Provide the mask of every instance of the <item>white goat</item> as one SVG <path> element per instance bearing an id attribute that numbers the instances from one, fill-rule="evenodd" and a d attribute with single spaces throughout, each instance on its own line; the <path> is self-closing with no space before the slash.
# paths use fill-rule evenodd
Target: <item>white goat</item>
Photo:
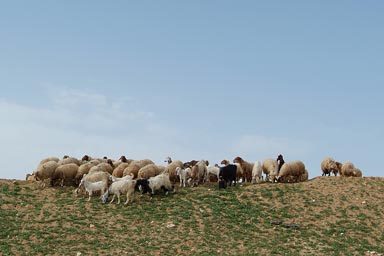
<path id="1" fill-rule="evenodd" d="M 127 175 L 120 178 L 121 177 L 117 177 L 112 175 L 109 176 L 109 180 L 113 182 L 116 182 L 117 181 L 130 179 L 132 180 L 134 176 L 133 174 L 129 174 L 131 175 Z"/>
<path id="2" fill-rule="evenodd" d="M 180 187 L 186 187 L 186 182 L 189 177 L 190 179 L 191 173 L 191 168 L 188 168 L 190 167 L 184 169 L 179 167 L 176 168 L 176 173 L 179 177 L 180 181 Z"/>
<path id="3" fill-rule="evenodd" d="M 87 181 L 83 178 L 80 183 L 79 185 L 79 189 L 82 186 L 84 186 L 85 190 L 88 192 L 89 196 L 88 200 L 86 201 L 90 201 L 92 196 L 93 192 L 97 191 L 101 191 L 101 192 L 103 195 L 108 188 L 108 186 L 107 182 L 103 181 L 91 182 Z"/>
<path id="4" fill-rule="evenodd" d="M 166 195 L 167 195 L 169 190 L 174 190 L 173 185 L 172 185 L 168 174 L 162 173 L 154 177 L 148 178 L 149 187 L 154 195 L 155 191 L 162 189 L 164 190 Z"/>
<path id="5" fill-rule="evenodd" d="M 110 202 L 111 204 L 114 200 L 116 195 L 118 200 L 117 204 L 120 204 L 120 196 L 121 194 L 125 194 L 127 199 L 126 200 L 125 205 L 129 203 L 129 201 L 133 201 L 136 182 L 136 180 L 125 178 L 126 179 L 121 179 L 112 183 L 109 188 L 107 192 L 102 195 L 102 201 L 105 202 L 108 197 L 109 193 L 113 194 L 112 200 Z"/>

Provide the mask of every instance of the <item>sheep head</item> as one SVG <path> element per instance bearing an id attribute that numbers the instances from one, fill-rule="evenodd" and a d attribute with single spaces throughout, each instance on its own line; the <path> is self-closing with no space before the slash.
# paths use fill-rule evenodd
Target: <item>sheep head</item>
<path id="1" fill-rule="evenodd" d="M 89 161 L 90 159 L 91 158 L 87 155 L 85 155 L 82 157 L 82 161 Z"/>
<path id="2" fill-rule="evenodd" d="M 237 157 L 233 160 L 234 163 L 238 163 L 241 164 L 245 161 L 240 157 L 239 156 Z"/>
<path id="3" fill-rule="evenodd" d="M 228 165 L 229 163 L 229 161 L 224 159 L 224 160 L 221 161 L 221 164 L 224 165 Z"/>
<path id="4" fill-rule="evenodd" d="M 125 156 L 124 155 L 120 157 L 119 160 L 121 160 L 121 162 L 127 162 L 127 160 Z"/>

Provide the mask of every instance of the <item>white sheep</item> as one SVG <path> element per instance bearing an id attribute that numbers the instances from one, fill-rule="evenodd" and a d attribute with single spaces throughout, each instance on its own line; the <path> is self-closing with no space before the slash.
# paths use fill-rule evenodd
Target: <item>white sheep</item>
<path id="1" fill-rule="evenodd" d="M 279 175 L 276 179 L 280 182 L 295 182 L 300 181 L 300 177 L 305 176 L 306 171 L 304 163 L 298 160 L 290 162 L 283 164 L 280 170 Z"/>
<path id="2" fill-rule="evenodd" d="M 117 204 L 120 204 L 120 197 L 121 193 L 126 195 L 126 200 L 125 205 L 133 201 L 134 197 L 134 193 L 136 182 L 137 181 L 130 178 L 121 178 L 121 179 L 112 183 L 109 188 L 107 192 L 103 194 L 102 199 L 104 203 L 108 197 L 108 194 L 113 194 L 112 201 L 111 199 L 110 203 L 114 202 L 115 196 L 117 196 Z"/>
<path id="3" fill-rule="evenodd" d="M 218 165 L 217 164 L 214 166 L 207 166 L 207 171 L 209 179 L 211 174 L 213 176 L 217 177 L 215 179 L 215 181 L 217 181 L 219 180 L 219 175 L 220 169 Z"/>
<path id="4" fill-rule="evenodd" d="M 348 161 L 344 163 L 343 162 L 340 174 L 341 176 L 350 177 L 362 177 L 362 173 L 361 170 L 355 167 L 354 164 Z"/>
<path id="5" fill-rule="evenodd" d="M 323 174 L 322 172 L 322 176 L 326 176 L 326 175 L 330 176 L 331 174 L 332 171 L 334 175 L 337 176 L 337 173 L 340 173 L 341 169 L 340 170 L 341 165 L 337 163 L 334 159 L 330 157 L 327 157 L 323 159 L 321 163 L 321 167 Z"/>
<path id="6" fill-rule="evenodd" d="M 176 167 L 176 173 L 178 176 L 180 180 L 180 187 L 186 187 L 186 182 L 191 176 L 191 168 L 184 168 Z"/>
<path id="7" fill-rule="evenodd" d="M 133 179 L 133 175 L 129 175 L 122 177 L 118 177 L 111 175 L 110 174 L 109 179 L 111 182 L 114 182 L 127 179 Z"/>
<path id="8" fill-rule="evenodd" d="M 157 190 L 163 189 L 164 190 L 166 195 L 169 193 L 167 192 L 174 189 L 174 188 L 170 180 L 169 175 L 165 173 L 162 173 L 154 177 L 149 178 L 148 180 L 146 179 L 141 179 L 137 180 L 135 188 L 141 190 L 143 194 L 144 193 L 151 192 L 152 196 Z"/>
<path id="9" fill-rule="evenodd" d="M 262 175 L 263 171 L 262 164 L 258 161 L 256 161 L 253 166 L 252 173 L 252 182 L 254 183 L 258 183 L 262 181 L 263 180 L 263 176 Z"/>
<path id="10" fill-rule="evenodd" d="M 41 186 L 44 187 L 45 187 L 45 185 L 44 181 L 47 179 L 51 179 L 54 172 L 59 165 L 56 161 L 48 161 L 38 166 L 37 170 L 33 173 L 37 181 L 41 181 L 42 182 Z"/>
<path id="11" fill-rule="evenodd" d="M 270 159 L 265 159 L 262 164 L 262 168 L 263 172 L 265 175 L 265 180 L 268 181 L 274 182 L 279 173 L 278 168 L 278 164 L 277 160 L 269 158 Z"/>
<path id="12" fill-rule="evenodd" d="M 85 179 L 84 180 L 84 176 L 79 185 L 79 189 L 82 185 L 88 193 L 89 195 L 89 197 L 87 201 L 90 201 L 91 199 L 92 194 L 97 191 L 101 191 L 102 196 L 104 193 L 105 195 L 105 191 L 107 191 L 108 187 L 108 183 L 104 181 L 90 182 Z"/>

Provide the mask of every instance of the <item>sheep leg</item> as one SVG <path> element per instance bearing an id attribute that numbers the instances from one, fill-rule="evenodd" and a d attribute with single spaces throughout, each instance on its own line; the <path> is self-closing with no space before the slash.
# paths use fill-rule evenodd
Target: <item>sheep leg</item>
<path id="1" fill-rule="evenodd" d="M 117 193 L 117 196 L 118 200 L 117 204 L 120 204 L 120 193 Z"/>

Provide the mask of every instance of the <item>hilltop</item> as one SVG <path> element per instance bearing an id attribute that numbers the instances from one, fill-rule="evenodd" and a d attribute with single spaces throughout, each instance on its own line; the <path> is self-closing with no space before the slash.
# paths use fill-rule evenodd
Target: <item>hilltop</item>
<path id="1" fill-rule="evenodd" d="M 104 204 L 96 197 L 89 202 L 74 193 L 74 188 L 49 187 L 42 189 L 37 182 L 27 181 L 0 180 L 0 254 L 5 255 L 15 254 L 36 255 L 136 255 L 140 254 L 153 255 L 343 255 L 377 255 L 384 252 L 384 178 L 367 177 L 363 178 L 318 177 L 302 183 L 286 184 L 246 184 L 225 190 L 218 190 L 216 184 L 208 184 L 194 188 L 178 189 L 176 193 L 168 195 L 142 196 L 137 193 L 134 203 L 127 206 Z"/>

